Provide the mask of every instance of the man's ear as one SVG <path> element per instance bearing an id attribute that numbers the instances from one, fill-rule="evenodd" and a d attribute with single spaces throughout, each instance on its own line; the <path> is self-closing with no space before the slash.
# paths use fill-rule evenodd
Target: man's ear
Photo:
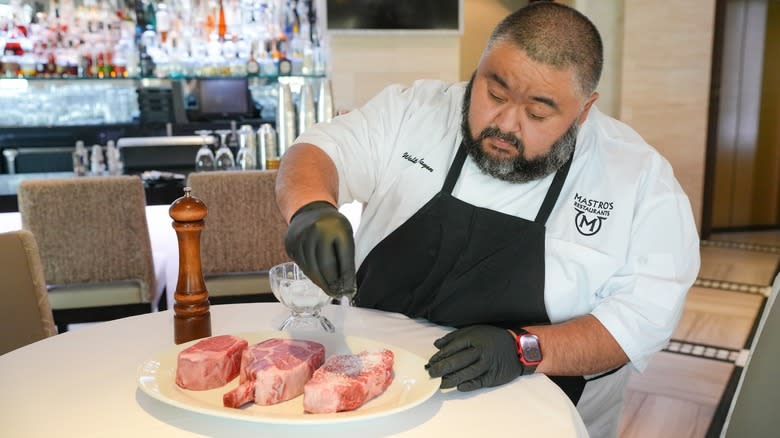
<path id="1" fill-rule="evenodd" d="M 587 118 L 589 111 L 599 96 L 599 92 L 593 92 L 587 100 L 584 105 L 580 115 L 578 119 L 578 124 L 581 126 Z"/>

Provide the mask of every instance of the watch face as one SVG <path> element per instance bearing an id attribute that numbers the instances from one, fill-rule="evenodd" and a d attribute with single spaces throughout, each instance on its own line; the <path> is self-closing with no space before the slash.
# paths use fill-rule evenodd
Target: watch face
<path id="1" fill-rule="evenodd" d="M 523 354 L 523 358 L 526 362 L 531 363 L 537 363 L 542 360 L 542 356 L 540 348 L 539 349 L 538 339 L 536 336 L 530 335 L 521 335 L 520 338 L 520 344 Z"/>

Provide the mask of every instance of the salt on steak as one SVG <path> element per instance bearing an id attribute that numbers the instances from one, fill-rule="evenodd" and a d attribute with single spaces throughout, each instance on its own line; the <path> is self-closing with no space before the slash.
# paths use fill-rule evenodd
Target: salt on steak
<path id="1" fill-rule="evenodd" d="M 207 390 L 217 388 L 225 385 L 239 374 L 242 354 L 248 346 L 248 341 L 232 335 L 221 335 L 206 338 L 181 351 L 177 357 L 176 383 L 179 387 L 191 390 Z"/>
<path id="2" fill-rule="evenodd" d="M 311 378 L 314 372 L 324 361 L 325 349 L 322 344 L 312 341 L 289 339 L 273 338 L 251 346 L 242 354 L 239 386 L 223 395 L 223 403 L 225 407 L 237 408 L 252 401 L 260 405 L 271 405 L 291 399 L 303 393 L 304 384 Z"/>
<path id="3" fill-rule="evenodd" d="M 327 359 L 324 365 L 317 370 L 310 381 L 304 386 L 304 411 L 308 413 L 331 413 L 356 409 L 385 391 L 392 381 L 394 376 L 393 368 L 394 360 L 394 355 L 392 351 L 384 349 L 377 352 L 368 352 L 364 351 L 358 354 L 332 356 Z"/>

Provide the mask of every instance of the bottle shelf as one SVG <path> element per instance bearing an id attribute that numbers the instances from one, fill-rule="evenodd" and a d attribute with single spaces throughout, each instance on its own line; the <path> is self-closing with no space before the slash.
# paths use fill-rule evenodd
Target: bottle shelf
<path id="1" fill-rule="evenodd" d="M 41 77 L 34 76 L 26 77 L 21 76 L 17 77 L 0 77 L 0 81 L 16 81 L 23 80 L 39 82 L 53 81 L 99 81 L 103 82 L 120 81 L 164 80 L 184 80 L 207 79 L 247 78 L 250 79 L 255 78 L 270 81 L 274 81 L 290 79 L 325 79 L 327 76 L 323 74 L 297 74 L 295 75 L 212 75 L 206 76 L 194 75 L 190 75 L 159 77 L 143 77 L 139 76 L 129 77 Z"/>

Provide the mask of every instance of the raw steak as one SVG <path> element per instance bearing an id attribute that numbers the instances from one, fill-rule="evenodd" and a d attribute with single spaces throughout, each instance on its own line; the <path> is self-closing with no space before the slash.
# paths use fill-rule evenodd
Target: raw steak
<path id="1" fill-rule="evenodd" d="M 386 390 L 393 380 L 394 375 L 393 371 L 394 355 L 392 351 L 385 349 L 378 352 L 362 352 L 356 355 L 339 355 L 328 358 L 324 365 L 315 372 L 312 378 L 304 387 L 304 411 L 310 413 L 329 413 L 352 410 L 356 409 Z"/>
<path id="2" fill-rule="evenodd" d="M 213 389 L 225 385 L 239 374 L 242 354 L 248 346 L 248 341 L 231 335 L 221 335 L 204 339 L 181 351 L 177 358 L 176 381 L 177 385 L 183 388 L 193 390 L 204 390 Z"/>
<path id="3" fill-rule="evenodd" d="M 313 341 L 273 338 L 249 347 L 242 355 L 239 387 L 223 395 L 223 406 L 237 408 L 251 401 L 261 405 L 269 405 L 279 403 L 293 398 L 303 393 L 304 384 L 309 380 L 314 372 L 324 361 L 325 350 L 323 345 Z"/>

